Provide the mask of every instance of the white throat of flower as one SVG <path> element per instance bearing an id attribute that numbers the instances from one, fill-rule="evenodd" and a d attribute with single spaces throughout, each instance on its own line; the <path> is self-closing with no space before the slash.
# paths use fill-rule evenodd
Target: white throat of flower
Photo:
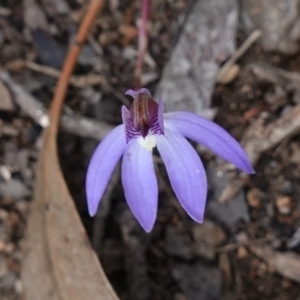
<path id="1" fill-rule="evenodd" d="M 146 150 L 151 151 L 156 145 L 156 136 L 154 135 L 148 134 L 144 139 L 142 136 L 138 137 L 137 142 L 138 140 L 139 145 L 146 149 Z"/>

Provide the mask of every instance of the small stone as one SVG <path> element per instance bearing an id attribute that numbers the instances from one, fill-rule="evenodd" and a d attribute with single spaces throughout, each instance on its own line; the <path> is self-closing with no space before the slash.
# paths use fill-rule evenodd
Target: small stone
<path id="1" fill-rule="evenodd" d="M 192 229 L 192 233 L 195 241 L 195 251 L 197 255 L 204 257 L 208 259 L 215 259 L 215 248 L 223 243 L 226 239 L 226 235 L 221 227 L 214 223 L 210 221 L 206 220 L 203 224 L 195 224 Z"/>
<path id="2" fill-rule="evenodd" d="M 9 167 L 5 165 L 1 165 L 0 168 L 0 174 L 2 178 L 6 181 L 11 180 L 11 172 L 9 168 L 7 168 Z"/>
<path id="3" fill-rule="evenodd" d="M 259 207 L 260 203 L 260 193 L 259 189 L 253 188 L 255 189 L 251 189 L 247 194 L 247 198 L 248 202 L 251 207 Z"/>
<path id="4" fill-rule="evenodd" d="M 214 266 L 204 265 L 199 261 L 190 264 L 179 262 L 174 263 L 172 270 L 172 276 L 177 283 L 180 289 L 185 295 L 187 299 L 194 300 L 212 300 L 221 299 L 222 281 L 222 277 L 219 268 Z"/>
<path id="5" fill-rule="evenodd" d="M 186 260 L 190 260 L 194 255 L 192 249 L 192 243 L 190 237 L 187 232 L 183 232 L 180 230 L 174 227 L 170 226 L 167 227 L 166 236 L 166 251 L 170 254 L 174 256 L 176 256 Z"/>
<path id="6" fill-rule="evenodd" d="M 2 222 L 6 220 L 8 218 L 9 214 L 6 210 L 0 208 L 0 221 Z"/>
<path id="7" fill-rule="evenodd" d="M 128 46 L 124 47 L 124 48 L 121 53 L 123 59 L 131 61 L 132 60 L 136 58 L 137 54 L 137 53 L 136 49 L 131 46 Z"/>
<path id="8" fill-rule="evenodd" d="M 5 243 L 4 242 L 0 240 L 0 252 L 3 252 L 5 248 Z"/>
<path id="9" fill-rule="evenodd" d="M 279 187 L 279 192 L 283 194 L 287 194 L 289 195 L 293 193 L 294 191 L 294 186 L 292 182 L 287 180 L 285 180 Z"/>
<path id="10" fill-rule="evenodd" d="M 237 253 L 237 258 L 240 259 L 244 259 L 248 256 L 248 252 L 246 248 L 244 246 L 240 246 L 239 248 L 238 246 Z"/>
<path id="11" fill-rule="evenodd" d="M 23 293 L 23 288 L 22 281 L 19 279 L 18 278 L 15 282 L 15 286 L 14 287 L 17 294 L 20 295 Z"/>
<path id="12" fill-rule="evenodd" d="M 283 215 L 287 215 L 291 213 L 292 207 L 292 202 L 290 197 L 286 196 L 281 196 L 276 199 L 276 206 L 279 213 Z"/>
<path id="13" fill-rule="evenodd" d="M 237 234 L 236 237 L 236 241 L 240 244 L 244 244 L 248 242 L 248 237 L 246 233 L 245 232 L 241 232 Z"/>
<path id="14" fill-rule="evenodd" d="M 86 66 L 92 66 L 101 63 L 101 61 L 99 57 L 91 46 L 87 44 L 83 47 L 80 55 L 78 59 L 78 62 L 83 65 Z"/>
<path id="15" fill-rule="evenodd" d="M 218 166 L 215 162 L 210 162 L 207 167 L 207 174 L 209 186 L 211 191 L 208 196 L 207 210 L 209 211 L 211 217 L 220 223 L 226 228 L 232 232 L 236 231 L 237 224 L 242 220 L 246 222 L 250 222 L 250 219 L 246 197 L 242 190 L 235 195 L 232 194 L 230 200 L 224 203 L 220 203 L 221 197 L 224 197 L 224 192 L 229 184 L 230 180 L 225 172 L 221 172 Z"/>
<path id="16" fill-rule="evenodd" d="M 31 192 L 29 190 L 20 180 L 16 179 L 13 179 L 6 182 L 1 182 L 0 185 L 0 196 L 7 198 L 17 199 L 28 198 L 31 194 Z"/>
<path id="17" fill-rule="evenodd" d="M 16 279 L 16 274 L 12 272 L 8 272 L 7 274 L 0 278 L 0 288 L 4 289 L 5 290 L 13 289 Z"/>

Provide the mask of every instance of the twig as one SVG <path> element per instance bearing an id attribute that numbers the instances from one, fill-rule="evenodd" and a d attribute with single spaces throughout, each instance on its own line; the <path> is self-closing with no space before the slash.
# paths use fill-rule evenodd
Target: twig
<path id="1" fill-rule="evenodd" d="M 14 95 L 14 99 L 15 101 L 25 113 L 29 115 L 34 121 L 44 128 L 49 126 L 49 119 L 48 114 L 44 106 L 36 99 L 27 93 L 22 86 L 14 82 L 9 73 L 3 70 L 4 71 L 0 71 L 0 78 L 9 88 Z"/>
<path id="2" fill-rule="evenodd" d="M 35 121 L 35 122 L 43 127 L 47 127 L 49 124 L 49 120 L 48 113 L 47 109 L 43 106 L 41 102 L 33 96 L 20 85 L 15 82 L 11 77 L 8 72 L 4 71 L 0 71 L 0 78 L 10 89 L 14 95 L 14 100 L 25 113 Z M 64 115 L 61 119 L 61 127 L 63 131 L 80 136 L 92 138 L 98 141 L 102 139 L 112 128 L 112 127 L 107 124 L 103 122 L 95 121 L 95 120 L 79 116 L 71 116 Z"/>
<path id="3" fill-rule="evenodd" d="M 101 85 L 103 89 L 104 89 L 108 92 L 112 92 L 125 106 L 129 107 L 130 105 L 130 101 L 121 93 L 115 90 L 108 82 L 104 77 L 98 74 L 89 74 L 91 75 L 77 76 L 71 76 L 69 80 L 69 83 L 75 87 L 80 88 L 93 85 Z M 33 62 L 27 61 L 25 61 L 25 66 L 31 70 L 42 73 L 49 76 L 57 78 L 60 77 L 61 72 L 58 70 L 50 67 L 37 64 Z"/>
<path id="4" fill-rule="evenodd" d="M 135 88 L 140 88 L 141 86 L 141 78 L 144 60 L 148 42 L 147 31 L 147 29 L 150 5 L 150 0 L 143 0 L 142 7 L 142 18 L 139 26 L 138 37 L 138 55 L 135 72 L 134 77 L 134 84 Z"/>
<path id="5" fill-rule="evenodd" d="M 87 12 L 82 22 L 78 32 L 65 60 L 59 80 L 57 84 L 52 102 L 49 113 L 50 119 L 49 135 L 51 135 L 55 140 L 57 133 L 59 124 L 60 116 L 64 100 L 67 90 L 69 81 L 74 69 L 77 60 L 81 50 L 81 46 L 85 43 L 90 29 L 98 13 L 104 4 L 104 0 L 95 0 L 90 3 Z"/>
<path id="6" fill-rule="evenodd" d="M 296 282 L 300 284 L 300 256 L 294 252 L 290 251 L 285 252 L 281 252 L 273 250 L 271 246 L 267 245 L 251 245 L 249 248 L 252 253 L 258 257 L 264 260 L 270 267 L 270 268 L 274 270 L 283 276 Z"/>
<path id="7" fill-rule="evenodd" d="M 300 78 L 299 73 L 293 72 L 288 72 L 284 70 L 269 65 L 265 63 L 254 63 L 256 64 L 251 64 L 250 66 L 252 70 L 255 75 L 262 79 L 270 82 L 276 85 L 282 86 L 285 90 L 300 90 Z"/>
<path id="8" fill-rule="evenodd" d="M 217 82 L 221 82 L 224 77 L 225 77 L 227 73 L 230 69 L 235 63 L 250 47 L 261 35 L 261 31 L 259 30 L 255 30 L 246 40 L 239 48 L 231 57 L 219 70 L 217 74 L 216 79 Z"/>
<path id="9" fill-rule="evenodd" d="M 106 79 L 102 76 L 98 74 L 89 74 L 91 75 L 78 76 L 74 76 L 74 75 L 70 77 L 69 82 L 72 85 L 78 88 L 82 88 L 87 86 L 96 85 L 100 85 L 106 87 L 108 83 Z M 53 77 L 58 78 L 60 77 L 61 73 L 60 71 L 51 67 L 46 66 L 37 64 L 33 62 L 28 61 L 24 61 L 26 67 L 31 70 L 37 72 Z"/>
<path id="10" fill-rule="evenodd" d="M 258 128 L 255 123 L 249 128 L 242 139 L 242 143 L 252 162 L 254 164 L 257 162 L 261 154 L 266 151 L 272 148 L 293 134 L 299 132 L 300 128 L 300 105 L 296 105 L 293 109 L 265 127 L 262 127 L 258 132 Z"/>
<path id="11" fill-rule="evenodd" d="M 267 238 L 263 238 L 254 240 L 250 240 L 228 244 L 222 247 L 216 249 L 216 252 L 219 253 L 233 251 L 240 247 L 241 246 L 247 246 L 260 244 L 264 244 L 273 240 L 273 238 L 269 237 L 265 237 Z"/>
<path id="12" fill-rule="evenodd" d="M 69 117 L 71 116 L 64 115 L 61 119 L 61 129 L 65 132 L 80 136 L 86 138 L 91 138 L 96 140 L 99 141 L 104 138 L 104 137 L 112 128 L 113 127 L 105 123 L 100 122 L 93 119 L 83 117 L 79 116 L 75 116 Z"/>

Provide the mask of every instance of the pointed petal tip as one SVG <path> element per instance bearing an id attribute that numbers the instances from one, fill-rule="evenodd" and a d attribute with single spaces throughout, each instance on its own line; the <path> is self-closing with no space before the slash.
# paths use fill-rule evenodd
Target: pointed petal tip
<path id="1" fill-rule="evenodd" d="M 94 188 L 93 189 L 94 182 L 91 181 L 89 177 L 87 177 L 86 180 L 86 199 L 88 211 L 90 217 L 94 217 L 96 215 L 100 201 L 101 200 L 100 196 Z"/>
<path id="2" fill-rule="evenodd" d="M 157 210 L 156 212 L 156 209 L 154 214 L 146 215 L 141 212 L 135 211 L 132 210 L 132 212 L 138 222 L 145 231 L 145 232 L 150 233 L 152 230 L 154 226 L 156 219 Z"/>
<path id="3" fill-rule="evenodd" d="M 150 233 L 152 230 L 154 226 L 154 223 L 156 222 L 154 222 L 150 224 L 144 224 L 140 223 L 141 227 L 143 228 L 145 232 Z"/>
<path id="4" fill-rule="evenodd" d="M 251 165 L 251 169 L 250 167 L 246 173 L 250 175 L 252 175 L 256 174 L 256 172 L 252 166 Z"/>
<path id="5" fill-rule="evenodd" d="M 145 231 L 149 233 L 152 229 L 156 220 L 158 195 L 158 188 L 153 161 L 152 152 L 140 146 L 139 142 L 135 138 L 129 145 L 123 157 L 122 164 L 122 182 L 127 203 L 136 219 Z"/>
<path id="6" fill-rule="evenodd" d="M 192 214 L 189 212 L 187 212 L 188 214 L 191 218 L 192 219 L 196 222 L 200 224 L 202 224 L 204 220 L 204 216 L 203 212 L 199 213 L 197 213 L 193 212 Z"/>
<path id="7" fill-rule="evenodd" d="M 97 206 L 90 204 L 89 200 L 88 202 L 88 210 L 90 217 L 94 217 L 96 215 L 98 207 L 98 204 Z"/>
<path id="8" fill-rule="evenodd" d="M 198 143 L 203 145 L 215 153 L 223 159 L 227 161 L 246 173 L 251 174 L 255 173 L 250 160 L 244 149 L 242 147 L 229 133 L 217 124 L 196 114 L 185 112 L 175 112 L 164 114 L 165 119 L 164 126 L 178 132 L 184 136 L 197 142 Z"/>
<path id="9" fill-rule="evenodd" d="M 250 161 L 247 156 L 247 160 L 242 164 L 244 165 L 234 165 L 238 168 L 247 174 L 252 175 L 256 173 L 256 172 L 253 167 Z M 247 155 L 246 153 L 245 155 Z"/>
<path id="10" fill-rule="evenodd" d="M 91 189 L 90 185 L 89 187 L 87 182 L 86 191 L 86 200 L 87 204 L 88 212 L 90 216 L 90 217 L 94 217 L 96 214 L 98 210 L 98 207 L 100 203 L 101 198 L 100 197 L 96 192 L 95 194 L 95 190 Z"/>

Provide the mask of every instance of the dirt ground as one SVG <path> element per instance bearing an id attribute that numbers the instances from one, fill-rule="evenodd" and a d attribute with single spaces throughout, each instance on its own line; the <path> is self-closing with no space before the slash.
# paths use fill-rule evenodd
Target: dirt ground
<path id="1" fill-rule="evenodd" d="M 289 56 L 276 52 L 266 52 L 259 43 L 254 43 L 237 62 L 240 70 L 227 84 L 216 83 L 212 97 L 212 107 L 216 112 L 215 121 L 226 129 L 248 149 L 260 138 L 267 143 L 276 129 L 282 132 L 280 139 L 257 153 L 254 159 L 256 174 L 249 177 L 241 175 L 216 158 L 212 153 L 201 147 L 196 148 L 206 167 L 209 181 L 209 194 L 205 222 L 200 225 L 192 221 L 179 205 L 170 185 L 165 169 L 157 157 L 160 195 L 158 218 L 151 234 L 144 233 L 128 210 L 119 176 L 119 166 L 113 176 L 107 202 L 101 204 L 98 215 L 93 219 L 89 217 L 85 200 L 84 182 L 87 165 L 98 142 L 93 133 L 80 134 L 78 128 L 62 127 L 58 140 L 59 157 L 65 178 L 91 242 L 113 287 L 121 299 L 154 300 L 170 299 L 183 300 L 244 299 L 300 300 L 300 288 L 300 140 L 299 136 L 300 124 L 291 129 L 289 125 L 299 118 L 300 90 L 300 58 L 299 53 Z M 35 178 L 35 168 L 41 144 L 44 123 L 31 115 L 20 102 L 2 73 L 0 80 L 0 300 L 22 300 L 23 286 L 20 274 L 22 266 L 22 249 Z M 85 11 L 84 1 L 32 1 L 7 1 L 0 2 L 0 72 L 9 72 L 9 81 L 19 85 L 38 100 L 37 107 L 48 108 L 51 101 L 57 76 L 49 75 L 49 71 L 61 68 L 68 46 Z M 113 126 L 121 123 L 120 106 L 132 100 L 123 93 L 132 86 L 135 65 L 137 32 L 136 24 L 140 11 L 140 1 L 115 1 L 107 2 L 92 31 L 74 72 L 75 76 L 98 77 L 99 84 L 70 84 L 63 112 L 69 119 L 80 117 L 105 122 Z M 143 80 L 145 86 L 154 92 L 181 32 L 187 14 L 190 10 L 192 1 L 178 0 L 152 0 L 151 7 L 148 53 Z M 237 46 L 241 46 L 249 35 L 241 29 L 237 30 Z M 222 184 L 236 191 L 223 199 L 219 190 Z M 228 172 L 229 181 L 219 177 L 223 167 Z"/>

